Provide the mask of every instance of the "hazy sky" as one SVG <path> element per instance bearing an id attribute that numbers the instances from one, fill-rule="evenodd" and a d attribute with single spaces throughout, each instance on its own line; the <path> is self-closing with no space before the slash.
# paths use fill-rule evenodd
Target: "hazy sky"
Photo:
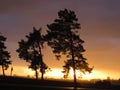
<path id="1" fill-rule="evenodd" d="M 75 11 L 76 14 L 78 18 L 81 25 L 81 29 L 80 34 L 81 38 L 86 42 L 83 45 L 86 50 L 86 51 L 83 56 L 87 58 L 90 65 L 90 66 L 94 66 L 94 70 L 103 71 L 109 75 L 111 76 L 113 75 L 120 76 L 120 24 L 120 0 L 0 0 L 0 31 L 7 39 L 6 45 L 11 53 L 11 59 L 13 62 L 13 66 L 22 66 L 26 65 L 26 62 L 18 58 L 18 55 L 15 50 L 18 48 L 18 43 L 16 43 L 22 39 L 25 39 L 25 35 L 26 35 L 33 30 L 33 26 L 35 26 L 38 30 L 41 26 L 44 33 L 47 30 L 46 25 L 52 23 L 54 19 L 55 19 L 59 16 L 57 16 L 58 11 L 67 8 L 67 9 Z M 46 47 L 43 51 L 44 56 L 44 60 L 49 67 L 56 68 L 62 68 L 64 60 L 59 61 L 55 60 L 55 58 L 52 54 L 50 48 Z"/>

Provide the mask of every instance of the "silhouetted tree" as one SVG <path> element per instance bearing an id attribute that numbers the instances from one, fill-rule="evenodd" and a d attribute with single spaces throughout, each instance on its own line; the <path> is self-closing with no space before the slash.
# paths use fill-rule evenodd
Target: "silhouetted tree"
<path id="1" fill-rule="evenodd" d="M 76 59 L 75 61 L 74 59 L 75 69 L 81 71 L 79 72 L 85 74 L 87 72 L 91 73 L 91 72 L 93 68 L 94 67 L 90 68 L 88 62 L 87 64 L 86 59 L 80 60 L 81 59 Z M 73 63 L 71 59 L 66 61 L 65 60 L 65 65 L 63 66 L 64 70 L 65 71 L 61 71 L 64 73 L 64 78 L 67 78 L 69 74 L 69 72 L 72 66 L 73 67 L 72 63 L 73 65 Z"/>
<path id="2" fill-rule="evenodd" d="M 11 65 L 11 61 L 9 60 L 10 58 L 10 53 L 7 51 L 6 50 L 7 47 L 5 46 L 5 42 L 7 38 L 3 36 L 0 34 L 0 65 L 2 66 L 3 76 L 5 76 L 5 71 L 3 70 L 7 70 L 9 66 L 10 63 Z"/>
<path id="3" fill-rule="evenodd" d="M 84 52 L 85 51 L 82 45 L 83 42 L 84 44 L 84 41 L 80 39 L 78 29 L 80 29 L 80 24 L 78 23 L 78 19 L 75 14 L 74 11 L 69 10 L 65 9 L 64 10 L 60 10 L 58 13 L 59 18 L 54 20 L 55 21 L 51 24 L 46 26 L 48 27 L 48 28 L 46 36 L 46 41 L 47 39 L 48 44 L 52 49 L 53 47 L 53 52 L 57 58 L 59 60 L 62 54 L 67 56 L 68 61 L 64 64 L 67 64 L 63 67 L 66 69 L 68 68 L 66 67 L 72 67 L 74 71 L 74 86 L 76 89 L 76 74 L 75 69 L 81 68 L 83 66 L 80 66 L 85 64 L 86 63 L 80 63 L 83 61 L 85 62 L 85 58 L 83 57 L 82 52 Z M 83 68 L 86 68 L 87 66 L 87 63 L 86 65 L 86 67 Z M 84 69 L 86 70 L 88 69 Z M 78 64 L 80 65 L 77 65 Z"/>
<path id="4" fill-rule="evenodd" d="M 45 72 L 45 71 L 48 67 L 47 66 L 43 61 L 42 55 L 42 51 L 41 50 L 43 47 L 44 40 L 42 35 L 41 34 L 41 29 L 37 30 L 36 30 L 35 26 L 33 29 L 33 33 L 31 33 L 28 35 L 26 35 L 27 41 L 21 40 L 19 43 L 19 48 L 17 50 L 18 54 L 19 52 L 19 57 L 24 59 L 25 60 L 30 63 L 29 68 L 33 69 L 34 71 L 35 69 L 36 80 L 38 77 L 38 69 L 40 69 L 41 74 L 41 78 L 43 81 L 43 76 Z"/>

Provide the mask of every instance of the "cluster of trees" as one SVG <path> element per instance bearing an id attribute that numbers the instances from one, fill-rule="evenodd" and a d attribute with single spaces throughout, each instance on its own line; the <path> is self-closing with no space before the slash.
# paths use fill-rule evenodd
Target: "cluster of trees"
<path id="1" fill-rule="evenodd" d="M 33 32 L 26 35 L 26 39 L 24 41 L 22 38 L 22 40 L 18 42 L 19 48 L 16 50 L 19 55 L 19 58 L 21 58 L 27 62 L 30 63 L 29 68 L 33 69 L 35 72 L 36 78 L 38 78 L 38 71 L 41 72 L 41 78 L 43 81 L 43 77 L 48 67 L 45 63 L 43 59 L 42 47 L 43 49 L 44 47 L 44 43 L 47 42 L 47 45 L 51 47 L 53 51 L 53 52 L 58 60 L 60 59 L 62 55 L 64 55 L 66 56 L 65 65 L 63 66 L 63 70 L 64 76 L 66 79 L 68 75 L 71 67 L 73 68 L 74 72 L 74 82 L 76 82 L 76 70 L 80 70 L 80 72 L 85 73 L 87 70 L 87 72 L 91 72 L 93 68 L 90 68 L 86 58 L 85 59 L 82 53 L 86 51 L 85 50 L 82 44 L 85 42 L 80 38 L 79 32 L 80 26 L 80 25 L 78 22 L 78 18 L 76 17 L 75 12 L 70 10 L 64 9 L 65 10 L 60 10 L 58 13 L 58 18 L 54 20 L 54 22 L 48 25 L 47 26 L 48 30 L 46 35 L 42 35 L 41 30 L 42 30 L 41 28 L 37 30 L 34 26 L 33 28 Z M 0 65 L 2 65 L 3 71 L 8 68 L 8 65 L 12 63 L 11 62 L 9 59 L 10 57 L 9 52 L 5 51 L 6 47 L 5 48 L 4 43 L 6 39 L 4 36 L 0 35 Z"/>

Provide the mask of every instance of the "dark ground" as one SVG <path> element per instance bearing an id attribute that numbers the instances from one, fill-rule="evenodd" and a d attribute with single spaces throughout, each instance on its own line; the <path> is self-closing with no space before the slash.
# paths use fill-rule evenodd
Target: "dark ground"
<path id="1" fill-rule="evenodd" d="M 43 80 L 45 81 L 33 79 L 27 78 L 15 77 L 11 77 L 7 76 L 7 77 L 0 76 L 0 90 L 42 90 L 46 89 L 49 90 L 70 90 L 70 89 L 72 90 L 73 88 L 73 82 L 69 81 L 51 80 Z M 114 85 L 107 81 L 102 81 L 97 82 L 95 84 L 91 83 L 84 83 L 84 84 L 81 82 L 77 83 L 77 86 L 79 90 L 120 90 L 120 85 Z"/>

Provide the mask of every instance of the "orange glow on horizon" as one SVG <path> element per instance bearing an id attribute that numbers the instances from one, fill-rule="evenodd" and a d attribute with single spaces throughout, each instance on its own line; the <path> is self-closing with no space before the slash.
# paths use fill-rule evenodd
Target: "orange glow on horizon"
<path id="1" fill-rule="evenodd" d="M 115 72 L 113 75 L 111 75 L 102 71 L 93 70 L 92 73 L 88 74 L 90 73 L 81 74 L 79 71 L 76 71 L 76 76 L 78 80 L 82 80 L 80 79 L 84 80 L 99 79 L 107 79 L 107 77 L 110 77 L 112 79 L 119 79 L 119 74 L 118 76 Z M 29 67 L 25 67 L 15 66 L 15 68 L 13 70 L 13 76 L 22 76 L 26 77 L 35 78 L 35 72 L 33 70 L 29 69 L 27 68 Z M 52 69 L 53 70 L 47 72 L 44 74 L 44 78 L 48 78 L 59 79 L 65 79 L 63 78 L 64 74 L 62 73 L 62 69 L 59 69 L 56 68 Z M 70 73 L 68 77 L 68 79 L 73 79 L 73 71 L 71 68 Z M 6 72 L 5 70 L 6 75 L 10 75 L 10 67 Z M 40 79 L 41 75 L 39 72 L 39 77 Z M 1 75 L 3 73 L 1 72 L 0 72 Z M 82 75 L 82 79 L 81 77 Z"/>

